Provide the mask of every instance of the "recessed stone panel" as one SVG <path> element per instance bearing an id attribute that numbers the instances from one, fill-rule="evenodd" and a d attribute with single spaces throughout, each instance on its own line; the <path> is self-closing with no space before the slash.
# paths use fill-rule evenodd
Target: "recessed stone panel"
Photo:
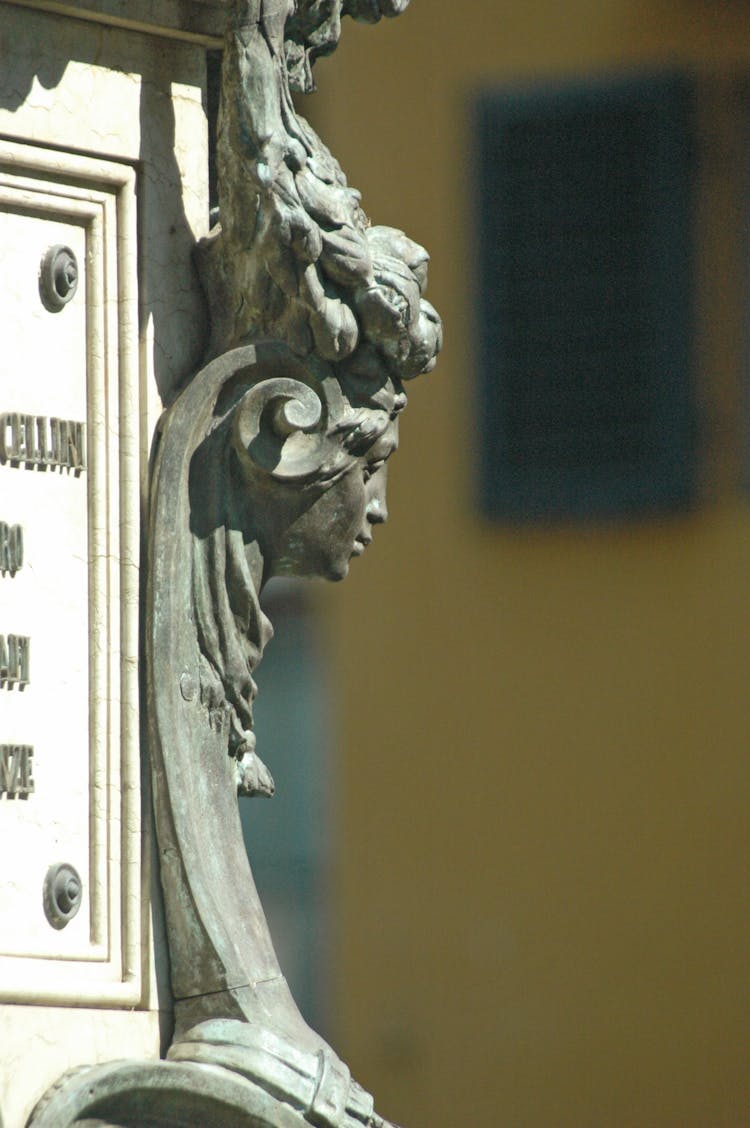
<path id="1" fill-rule="evenodd" d="M 0 145 L 0 262 L 7 285 L 0 319 L 4 341 L 0 370 L 0 855 L 0 996 L 10 1001 L 133 1003 L 139 999 L 139 826 L 137 732 L 138 391 L 136 362 L 134 172 L 127 166 L 8 143 Z"/>

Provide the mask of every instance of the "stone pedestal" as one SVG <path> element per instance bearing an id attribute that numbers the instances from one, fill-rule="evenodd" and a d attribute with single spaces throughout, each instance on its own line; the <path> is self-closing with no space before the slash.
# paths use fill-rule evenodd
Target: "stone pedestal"
<path id="1" fill-rule="evenodd" d="M 208 226 L 208 160 L 205 110 L 205 48 L 219 38 L 224 14 L 208 4 L 0 4 L 0 328 L 4 345 L 0 371 L 0 854 L 0 1120 L 5 1128 L 22 1128 L 39 1097 L 69 1068 L 122 1058 L 157 1058 L 172 1031 L 165 946 L 160 933 L 158 879 L 152 878 L 149 787 L 142 771 L 139 660 L 140 569 L 149 448 L 162 404 L 197 366 L 205 344 L 204 303 L 192 263 L 192 247 Z"/>

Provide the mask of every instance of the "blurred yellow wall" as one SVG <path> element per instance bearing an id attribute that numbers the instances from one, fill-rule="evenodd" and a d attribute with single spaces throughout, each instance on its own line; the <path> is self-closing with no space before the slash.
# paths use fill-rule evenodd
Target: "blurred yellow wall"
<path id="1" fill-rule="evenodd" d="M 750 723 L 746 686 L 750 673 L 750 507 L 740 488 L 738 249 L 732 219 L 738 169 L 731 80 L 750 66 L 750 6 L 738 0 L 525 0 L 414 0 L 406 15 L 373 28 L 347 24 L 337 56 L 319 64 L 315 120 L 375 221 L 402 227 L 433 253 L 429 295 L 446 322 L 446 347 L 436 373 L 413 384 L 399 452 L 391 468 L 390 523 L 345 584 L 322 594 L 339 695 L 337 1045 L 386 1113 L 414 1128 L 744 1128 L 750 1124 L 750 901 L 748 894 Z M 517 531 L 481 522 L 472 499 L 472 350 L 468 96 L 480 83 L 682 61 L 696 63 L 707 81 L 706 156 L 699 230 L 705 443 L 703 500 L 692 516 L 604 527 Z"/>

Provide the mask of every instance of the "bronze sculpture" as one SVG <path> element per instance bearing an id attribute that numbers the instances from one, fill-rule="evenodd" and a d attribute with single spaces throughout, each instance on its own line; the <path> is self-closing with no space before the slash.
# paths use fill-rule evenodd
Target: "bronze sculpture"
<path id="1" fill-rule="evenodd" d="M 207 364 L 191 378 L 162 420 L 155 446 L 150 519 L 147 633 L 149 736 L 155 811 L 175 1007 L 175 1028 L 167 1063 L 144 1064 L 137 1094 L 130 1065 L 87 1071 L 68 1087 L 65 1124 L 93 1114 L 135 1118 L 147 1101 L 153 1124 L 173 1125 L 182 1094 L 193 1094 L 189 1123 L 322 1125 L 326 1128 L 385 1128 L 368 1094 L 351 1080 L 348 1069 L 300 1016 L 281 973 L 244 849 L 236 793 L 270 795 L 275 785 L 255 748 L 252 719 L 253 671 L 273 630 L 258 604 L 261 586 L 275 574 L 342 579 L 384 518 L 387 462 L 398 444 L 398 417 L 407 402 L 403 382 L 433 367 L 441 341 L 440 319 L 423 297 L 429 256 L 399 230 L 370 226 L 336 161 L 292 106 L 290 89 L 311 89 L 313 61 L 336 46 L 343 13 L 372 22 L 405 9 L 404 0 L 238 0 L 225 50 L 219 132 L 220 222 L 198 250 L 213 324 Z M 63 1124 L 54 1098 L 39 1108 L 33 1125 Z"/>

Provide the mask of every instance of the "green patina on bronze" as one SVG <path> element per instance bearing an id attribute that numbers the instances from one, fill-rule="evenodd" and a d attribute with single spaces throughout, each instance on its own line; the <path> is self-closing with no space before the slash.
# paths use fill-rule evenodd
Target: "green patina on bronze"
<path id="1" fill-rule="evenodd" d="M 148 554 L 147 644 L 149 747 L 175 1006 L 175 1030 L 167 1062 L 144 1064 L 137 1085 L 129 1064 L 86 1071 L 47 1096 L 32 1120 L 34 1128 L 89 1122 L 141 1125 L 145 1107 L 152 1125 L 318 1125 L 327 1128 L 389 1128 L 332 1049 L 303 1020 L 281 973 L 245 853 L 236 794 L 269 795 L 273 792 L 272 774 L 256 752 L 252 718 L 253 672 L 273 631 L 258 602 L 262 585 L 276 574 L 342 579 L 386 516 L 387 461 L 398 445 L 398 418 L 406 403 L 404 381 L 433 368 L 441 340 L 440 319 L 424 298 L 428 254 L 399 230 L 371 226 L 336 161 L 292 105 L 290 88 L 311 89 L 313 61 L 335 47 L 343 14 L 370 22 L 405 9 L 406 0 L 243 0 L 234 10 L 224 55 L 218 150 L 220 222 L 198 250 L 213 328 L 206 362 L 184 387 L 161 421 L 154 452 Z"/>

